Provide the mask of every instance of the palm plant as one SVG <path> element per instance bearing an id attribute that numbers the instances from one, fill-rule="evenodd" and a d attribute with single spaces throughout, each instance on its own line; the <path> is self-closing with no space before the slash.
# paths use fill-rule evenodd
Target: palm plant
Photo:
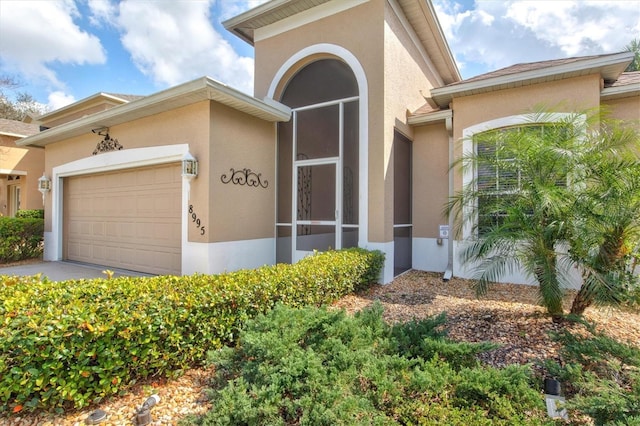
<path id="1" fill-rule="evenodd" d="M 559 121 L 549 113 L 538 112 L 530 115 L 531 123 L 517 128 L 486 132 L 473 137 L 474 151 L 466 154 L 453 166 L 473 171 L 471 180 L 447 204 L 447 214 L 455 214 L 458 231 L 467 225 L 471 232 L 460 252 L 461 261 L 473 271 L 476 293 L 486 293 L 489 283 L 498 281 L 508 273 L 521 270 L 538 282 L 540 302 L 555 319 L 562 316 L 564 289 L 570 286 L 572 265 L 583 271 L 583 284 L 574 305 L 574 312 L 579 314 L 594 301 L 616 301 L 616 289 L 621 291 L 620 276 L 625 269 L 621 265 L 627 243 L 638 231 L 638 182 L 629 178 L 631 169 L 637 171 L 638 132 L 631 130 L 620 131 L 604 124 L 598 114 L 577 114 L 566 116 Z M 619 185 L 619 190 L 613 190 L 612 180 Z"/>
<path id="2" fill-rule="evenodd" d="M 619 303 L 638 277 L 633 274 L 640 241 L 640 161 L 638 155 L 640 148 L 640 142 L 637 131 L 609 122 L 601 124 L 599 131 L 591 135 L 586 146 L 590 148 L 587 153 L 588 161 L 584 161 L 583 174 L 584 186 L 574 208 L 574 236 L 571 240 L 572 257 L 581 266 L 583 281 L 581 287 L 572 304 L 571 313 L 581 315 L 587 307 L 594 303 Z"/>

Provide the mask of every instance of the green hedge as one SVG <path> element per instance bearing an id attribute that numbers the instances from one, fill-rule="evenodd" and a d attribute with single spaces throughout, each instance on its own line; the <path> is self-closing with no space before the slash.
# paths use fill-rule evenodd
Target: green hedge
<path id="1" fill-rule="evenodd" d="M 16 218 L 21 218 L 44 219 L 44 210 L 40 209 L 41 210 L 19 210 L 16 214 Z"/>
<path id="2" fill-rule="evenodd" d="M 44 220 L 36 218 L 18 218 L 0 217 L 0 263 L 4 263 L 38 257 L 42 254 L 43 246 L 44 224 Z"/>
<path id="3" fill-rule="evenodd" d="M 267 311 L 278 303 L 296 307 L 329 303 L 361 286 L 377 280 L 384 258 L 383 253 L 354 249 L 315 254 L 293 265 L 282 264 L 218 275 L 169 276 L 84 280 L 60 282 L 39 282 L 36 278 L 0 277 L 0 412 L 23 409 L 82 407 L 116 393 L 139 380 L 150 376 L 179 374 L 181 369 L 204 362 L 207 351 L 235 341 L 243 324 L 250 318 Z"/>

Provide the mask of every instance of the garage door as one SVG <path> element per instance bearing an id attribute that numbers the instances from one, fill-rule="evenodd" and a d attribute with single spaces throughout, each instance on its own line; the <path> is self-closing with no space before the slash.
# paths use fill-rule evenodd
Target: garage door
<path id="1" fill-rule="evenodd" d="M 155 274 L 181 274 L 181 185 L 180 164 L 173 164 L 64 178 L 64 255 L 66 259 Z"/>

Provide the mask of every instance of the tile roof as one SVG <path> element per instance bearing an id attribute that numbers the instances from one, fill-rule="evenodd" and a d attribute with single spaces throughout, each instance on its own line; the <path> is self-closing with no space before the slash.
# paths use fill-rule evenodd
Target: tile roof
<path id="1" fill-rule="evenodd" d="M 0 134 L 6 134 L 19 136 L 24 137 L 32 135 L 39 133 L 39 126 L 34 124 L 30 124 L 15 120 L 0 118 Z"/>

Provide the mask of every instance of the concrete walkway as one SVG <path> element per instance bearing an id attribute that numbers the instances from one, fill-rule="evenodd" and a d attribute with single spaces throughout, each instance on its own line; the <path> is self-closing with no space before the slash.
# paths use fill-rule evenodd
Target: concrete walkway
<path id="1" fill-rule="evenodd" d="M 114 277 L 123 276 L 151 276 L 153 275 L 143 273 L 101 266 L 66 261 L 42 262 L 28 263 L 21 265 L 2 267 L 0 264 L 0 276 L 29 276 L 41 273 L 43 277 L 47 277 L 51 281 L 61 281 L 79 279 L 105 278 L 108 276 L 101 272 L 107 269 L 114 271 Z"/>

